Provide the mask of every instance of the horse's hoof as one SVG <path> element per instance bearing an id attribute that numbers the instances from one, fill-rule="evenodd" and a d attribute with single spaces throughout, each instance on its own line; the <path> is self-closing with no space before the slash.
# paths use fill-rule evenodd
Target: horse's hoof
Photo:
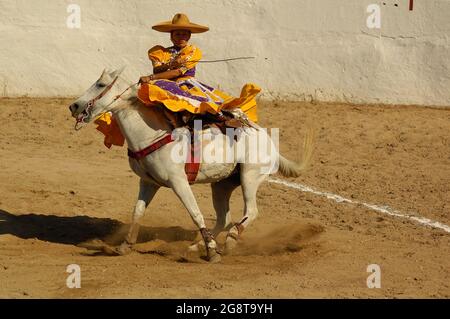
<path id="1" fill-rule="evenodd" d="M 237 240 L 231 237 L 227 237 L 225 244 L 224 254 L 227 255 L 231 255 L 233 250 L 236 246 L 237 244 Z"/>
<path id="2" fill-rule="evenodd" d="M 191 252 L 206 252 L 204 241 L 200 241 L 198 242 L 193 244 L 188 247 L 188 251 Z"/>
<path id="3" fill-rule="evenodd" d="M 98 239 L 93 239 L 95 240 L 86 241 L 81 243 L 77 245 L 77 247 L 81 247 L 90 250 L 103 250 L 103 247 L 106 245 L 102 240 Z"/>
<path id="4" fill-rule="evenodd" d="M 211 263 L 217 263 L 221 262 L 221 255 L 217 253 L 213 255 L 208 258 L 208 262 Z"/>
<path id="5" fill-rule="evenodd" d="M 115 249 L 116 253 L 121 256 L 127 255 L 131 253 L 132 251 L 132 246 L 126 243 L 122 243 L 120 246 Z"/>
<path id="6" fill-rule="evenodd" d="M 112 256 L 118 256 L 119 254 L 116 247 L 112 247 L 108 245 L 105 244 L 102 248 L 101 246 L 101 250 L 105 255 Z"/>
<path id="7" fill-rule="evenodd" d="M 188 247 L 188 252 L 199 252 L 199 247 L 197 243 L 193 244 Z"/>

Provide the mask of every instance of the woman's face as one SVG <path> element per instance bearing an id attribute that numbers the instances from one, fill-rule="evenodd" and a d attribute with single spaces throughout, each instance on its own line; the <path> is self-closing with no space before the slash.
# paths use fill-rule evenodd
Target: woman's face
<path id="1" fill-rule="evenodd" d="M 175 30 L 171 32 L 171 40 L 174 45 L 178 47 L 184 48 L 188 43 L 189 40 L 191 36 L 191 32 L 187 30 Z"/>

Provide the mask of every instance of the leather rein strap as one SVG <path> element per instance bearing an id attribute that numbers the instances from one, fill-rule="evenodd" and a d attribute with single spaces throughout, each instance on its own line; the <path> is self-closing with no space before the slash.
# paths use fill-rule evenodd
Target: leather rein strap
<path id="1" fill-rule="evenodd" d="M 88 102 L 88 104 L 91 103 L 94 105 L 96 101 L 100 99 L 109 92 L 109 91 L 115 83 L 117 81 L 118 77 L 117 75 L 112 82 L 107 86 L 106 87 L 98 96 Z"/>
<path id="2" fill-rule="evenodd" d="M 194 183 L 198 173 L 200 166 L 200 162 L 199 158 L 194 156 L 194 155 L 199 153 L 194 146 L 197 145 L 197 149 L 199 143 L 191 143 L 189 146 L 188 157 L 185 166 L 185 170 L 189 183 L 192 184 Z M 169 134 L 145 148 L 139 151 L 134 152 L 128 149 L 128 156 L 133 159 L 140 160 L 162 147 L 174 141 L 170 133 Z"/>
<path id="3" fill-rule="evenodd" d="M 78 130 L 82 127 L 78 127 L 78 123 L 84 122 L 85 118 L 89 116 L 92 108 L 94 107 L 95 103 L 106 95 L 111 89 L 117 80 L 119 76 L 116 76 L 111 83 L 107 86 L 105 88 L 99 95 L 92 99 L 88 101 L 84 110 L 82 114 L 76 118 L 75 130 Z"/>

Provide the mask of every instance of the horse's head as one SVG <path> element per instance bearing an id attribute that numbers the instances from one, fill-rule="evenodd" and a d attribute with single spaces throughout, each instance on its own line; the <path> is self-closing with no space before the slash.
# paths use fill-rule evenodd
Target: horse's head
<path id="1" fill-rule="evenodd" d="M 104 70 L 99 79 L 80 97 L 73 103 L 69 107 L 73 117 L 77 119 L 76 129 L 79 129 L 93 120 L 103 113 L 110 111 L 113 107 L 113 102 L 115 101 L 115 97 L 118 93 L 117 82 L 119 76 L 125 68 L 118 69 L 120 70 L 112 71 Z"/>

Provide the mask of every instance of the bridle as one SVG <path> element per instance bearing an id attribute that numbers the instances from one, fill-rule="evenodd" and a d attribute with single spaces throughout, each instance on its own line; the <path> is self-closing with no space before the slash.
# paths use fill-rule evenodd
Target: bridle
<path id="1" fill-rule="evenodd" d="M 105 89 L 98 95 L 94 98 L 88 101 L 83 111 L 76 119 L 75 129 L 76 131 L 80 130 L 83 126 L 78 124 L 82 123 L 86 123 L 85 119 L 90 117 L 92 114 L 91 115 L 92 110 L 95 105 L 95 103 L 104 97 L 111 89 L 117 80 L 119 76 L 118 74 L 109 85 L 105 87 Z M 139 83 L 134 83 L 128 87 L 120 94 L 115 97 L 106 107 L 110 106 L 112 104 L 116 101 L 127 91 L 133 86 L 138 84 Z"/>

